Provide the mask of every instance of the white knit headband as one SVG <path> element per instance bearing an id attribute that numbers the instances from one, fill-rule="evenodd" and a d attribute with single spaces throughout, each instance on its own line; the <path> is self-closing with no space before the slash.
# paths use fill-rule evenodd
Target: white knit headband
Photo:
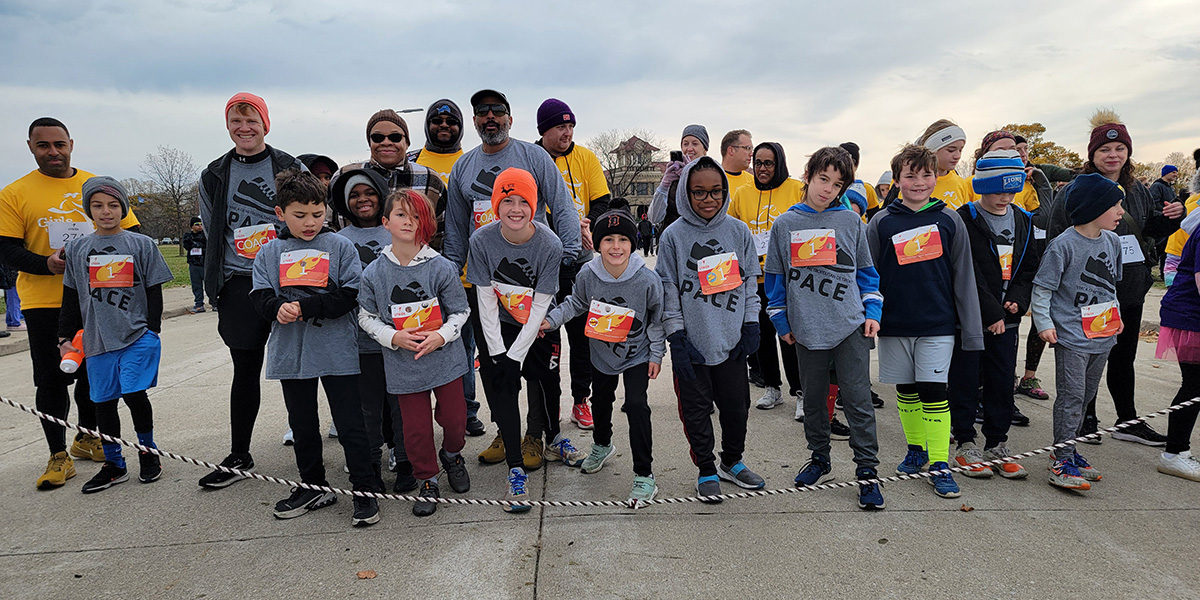
<path id="1" fill-rule="evenodd" d="M 922 144 L 929 149 L 935 152 L 956 141 L 966 141 L 965 133 L 961 128 L 955 125 L 951 125 L 930 135 Z"/>

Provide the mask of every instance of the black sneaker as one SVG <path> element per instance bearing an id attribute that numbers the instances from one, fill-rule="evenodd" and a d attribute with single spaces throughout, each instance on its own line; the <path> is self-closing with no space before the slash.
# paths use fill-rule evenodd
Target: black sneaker
<path id="1" fill-rule="evenodd" d="M 873 390 L 871 390 L 872 403 L 875 408 L 884 408 L 884 402 L 882 398 Z"/>
<path id="2" fill-rule="evenodd" d="M 1112 437 L 1119 440 L 1138 443 L 1149 446 L 1165 446 L 1168 438 L 1154 430 L 1150 425 L 1143 421 L 1113 432 Z"/>
<path id="3" fill-rule="evenodd" d="M 435 513 L 437 508 L 437 503 L 431 502 L 416 502 L 412 508 L 412 515 L 419 517 L 429 516 Z M 438 484 L 429 480 L 425 480 L 421 485 L 421 489 L 419 495 L 423 497 L 440 498 L 440 493 Z"/>
<path id="4" fill-rule="evenodd" d="M 1011 423 L 1013 426 L 1026 427 L 1030 425 L 1030 421 L 1029 417 L 1023 414 L 1014 403 Z"/>
<path id="5" fill-rule="evenodd" d="M 455 493 L 467 493 L 470 489 L 470 480 L 469 475 L 465 466 L 465 461 L 460 454 L 453 459 L 450 458 L 444 450 L 439 450 L 439 458 L 442 465 L 446 472 L 450 487 Z"/>
<path id="6" fill-rule="evenodd" d="M 1098 431 L 1098 419 L 1094 416 L 1085 416 L 1082 424 L 1078 432 L 1078 436 L 1082 436 L 1097 433 Z M 1103 436 L 1097 436 L 1089 439 L 1082 440 L 1082 442 L 1094 445 L 1102 444 Z"/>
<path id="7" fill-rule="evenodd" d="M 486 433 L 486 429 L 483 423 L 476 417 L 468 417 L 466 424 L 466 435 L 472 437 L 477 437 L 482 436 Z"/>
<path id="8" fill-rule="evenodd" d="M 162 472 L 160 457 L 150 452 L 139 452 L 139 457 L 140 469 L 139 480 L 143 483 L 150 483 L 160 478 Z"/>
<path id="9" fill-rule="evenodd" d="M 378 503 L 376 499 L 372 498 L 355 496 L 353 500 L 353 507 L 352 526 L 357 527 L 366 527 L 378 523 L 380 519 Z"/>
<path id="10" fill-rule="evenodd" d="M 830 422 L 830 440 L 849 440 L 850 436 L 850 431 L 849 427 L 838 420 L 835 415 Z"/>
<path id="11" fill-rule="evenodd" d="M 276 503 L 273 514 L 277 519 L 288 519 L 298 517 L 308 512 L 334 504 L 337 500 L 336 494 L 329 492 L 325 492 L 295 487 L 289 497 Z"/>
<path id="12" fill-rule="evenodd" d="M 82 486 L 82 493 L 88 494 L 98 492 L 120 483 L 128 481 L 128 474 L 127 469 L 119 467 L 114 463 L 106 461 L 96 475 Z"/>
<path id="13" fill-rule="evenodd" d="M 238 481 L 246 478 L 246 476 L 226 472 L 219 470 L 215 470 L 199 480 L 199 486 L 214 489 L 224 488 Z M 223 467 L 247 471 L 253 469 L 254 465 L 253 459 L 249 453 L 234 453 L 227 456 L 219 465 Z"/>
<path id="14" fill-rule="evenodd" d="M 767 388 L 766 383 L 761 373 L 755 370 L 751 370 L 749 373 L 749 382 L 753 385 L 759 388 Z"/>
<path id="15" fill-rule="evenodd" d="M 396 470 L 397 476 L 393 489 L 395 493 L 402 494 L 413 491 L 418 487 L 418 483 L 413 475 L 412 464 L 406 460 L 404 461 L 398 461 Z"/>
<path id="16" fill-rule="evenodd" d="M 842 398 L 839 391 L 835 399 L 834 405 L 836 410 L 844 410 L 844 406 L 842 400 Z"/>

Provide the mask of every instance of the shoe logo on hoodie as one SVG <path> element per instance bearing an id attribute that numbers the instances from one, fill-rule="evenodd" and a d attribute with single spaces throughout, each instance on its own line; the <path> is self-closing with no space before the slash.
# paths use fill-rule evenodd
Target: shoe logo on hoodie
<path id="1" fill-rule="evenodd" d="M 382 247 L 376 240 L 369 240 L 363 245 L 355 244 L 361 265 L 364 268 L 374 261 L 381 253 Z"/>
<path id="2" fill-rule="evenodd" d="M 268 184 L 262 177 L 256 177 L 251 180 L 241 180 L 233 197 L 235 202 L 249 206 L 266 213 L 274 213 L 275 201 L 275 191 L 273 185 Z"/>

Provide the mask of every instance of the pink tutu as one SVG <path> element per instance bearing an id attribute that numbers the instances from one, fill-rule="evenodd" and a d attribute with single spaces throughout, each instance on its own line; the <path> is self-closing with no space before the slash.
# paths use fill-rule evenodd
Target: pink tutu
<path id="1" fill-rule="evenodd" d="M 1200 332 L 1196 332 L 1161 326 L 1156 351 L 1156 358 L 1176 361 L 1180 363 L 1200 364 Z"/>

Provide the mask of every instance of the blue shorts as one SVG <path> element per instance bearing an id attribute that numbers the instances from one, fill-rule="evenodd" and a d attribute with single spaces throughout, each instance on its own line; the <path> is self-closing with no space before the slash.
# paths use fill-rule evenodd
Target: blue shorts
<path id="1" fill-rule="evenodd" d="M 86 361 L 91 400 L 96 403 L 114 400 L 128 393 L 143 391 L 156 386 L 161 352 L 161 342 L 159 336 L 151 331 L 147 331 L 140 338 L 130 345 L 122 349 L 93 356 L 87 356 Z"/>

